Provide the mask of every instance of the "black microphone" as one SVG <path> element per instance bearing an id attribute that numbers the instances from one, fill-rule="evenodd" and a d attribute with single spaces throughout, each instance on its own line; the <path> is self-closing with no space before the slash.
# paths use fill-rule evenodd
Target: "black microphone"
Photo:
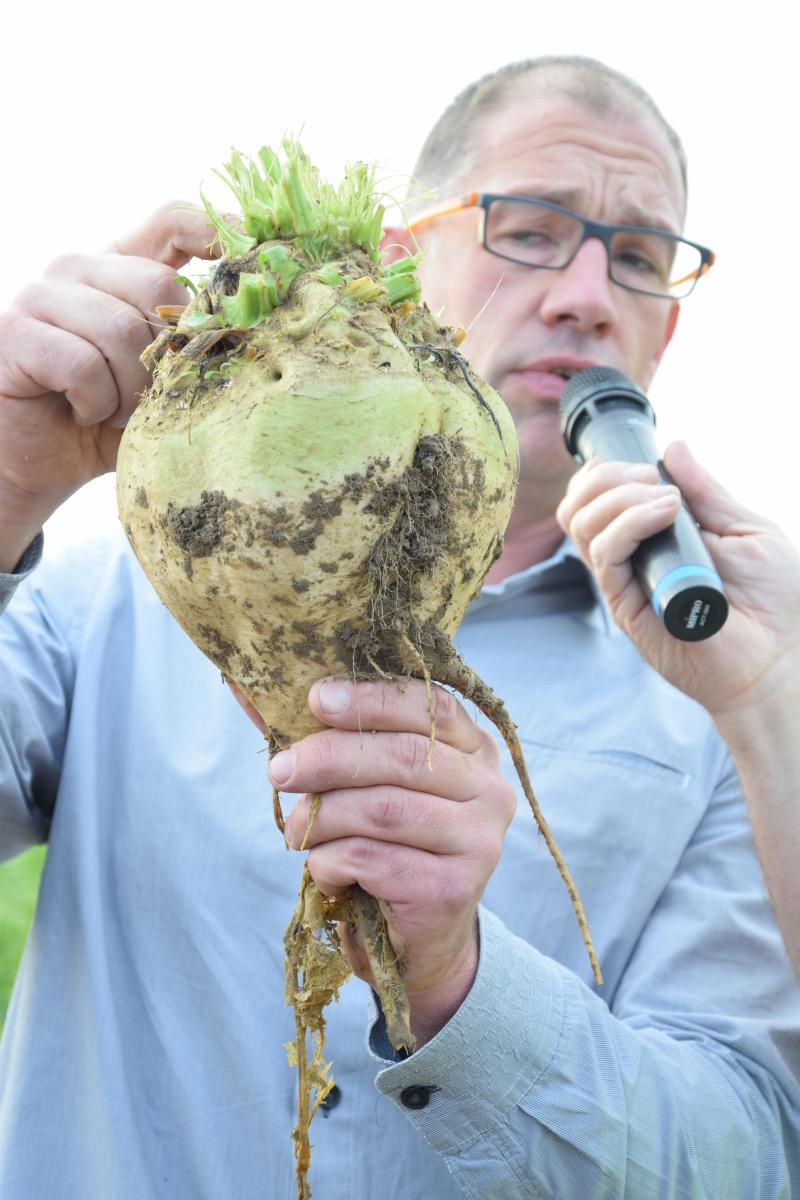
<path id="1" fill-rule="evenodd" d="M 671 634 L 684 641 L 699 641 L 716 633 L 724 624 L 729 611 L 722 582 L 701 537 L 695 520 L 684 500 L 673 525 L 641 542 L 630 562 L 655 611 Z M 655 414 L 645 393 L 623 373 L 612 368 L 594 367 L 578 371 L 567 383 L 560 402 L 561 427 L 568 450 L 581 463 L 595 456 L 607 460 L 655 464 L 664 482 L 673 483 L 660 460 L 655 438 Z"/>

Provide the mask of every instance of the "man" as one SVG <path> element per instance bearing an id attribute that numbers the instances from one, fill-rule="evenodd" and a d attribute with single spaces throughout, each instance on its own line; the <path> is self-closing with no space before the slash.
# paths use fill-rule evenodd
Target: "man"
<path id="1" fill-rule="evenodd" d="M 630 253 L 591 235 L 549 271 L 498 254 L 476 239 L 477 210 L 468 208 L 387 233 L 387 243 L 425 242 L 424 290 L 449 323 L 471 325 L 465 352 L 503 394 L 517 422 L 522 454 L 521 487 L 504 554 L 459 633 L 466 659 L 506 696 L 544 805 L 586 903 L 606 982 L 594 988 L 565 892 L 510 784 L 511 771 L 487 731 L 441 690 L 437 694 L 437 752 L 426 770 L 428 719 L 423 685 L 317 683 L 309 704 L 327 727 L 271 761 L 271 780 L 287 792 L 326 794 L 311 833 L 310 871 L 330 895 L 355 881 L 390 901 L 408 952 L 407 983 L 418 1050 L 402 1062 L 392 1051 L 369 989 L 354 981 L 330 1014 L 329 1043 L 338 1090 L 314 1123 L 312 1181 L 319 1196 L 789 1197 L 798 1179 L 798 997 L 751 849 L 741 788 L 711 717 L 754 729 L 790 639 L 770 616 L 760 669 L 738 614 L 743 666 L 736 689 L 721 634 L 697 659 L 663 648 L 625 566 L 634 544 L 675 517 L 678 495 L 646 472 L 607 463 L 578 473 L 562 446 L 555 409 L 565 373 L 591 362 L 620 367 L 646 387 L 674 331 L 678 308 L 669 298 L 629 286 Z M 2 813 L 8 853 L 47 834 L 49 850 L 41 897 L 2 1051 L 0 1191 L 18 1197 L 290 1196 L 293 1081 L 280 1047 L 292 1034 L 282 1003 L 280 934 L 293 900 L 300 860 L 276 845 L 254 731 L 156 600 L 126 548 L 89 545 L 78 563 L 38 565 L 3 617 Z M 0 471 L 5 516 L 0 557 L 6 592 L 37 563 L 39 525 L 67 493 L 113 464 L 120 432 L 146 380 L 136 355 L 149 338 L 137 316 L 181 297 L 173 273 L 209 239 L 201 217 L 166 209 L 107 256 L 61 259 L 7 319 Z M 463 156 L 438 181 L 443 199 L 474 191 L 554 203 L 594 222 L 681 231 L 684 182 L 674 136 L 633 84 L 580 59 L 510 70 L 469 90 L 461 110 Z M 668 462 L 725 546 L 724 512 L 737 511 L 679 448 Z M 556 520 L 556 510 L 609 592 L 608 605 L 690 698 L 645 665 L 627 637 L 617 630 Z M 308 808 L 301 798 L 286 823 L 289 845 L 300 846 Z M 721 568 L 744 612 L 747 582 Z"/>

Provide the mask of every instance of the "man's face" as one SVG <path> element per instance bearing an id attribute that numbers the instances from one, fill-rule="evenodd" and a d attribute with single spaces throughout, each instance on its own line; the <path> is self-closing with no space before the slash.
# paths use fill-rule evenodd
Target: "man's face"
<path id="1" fill-rule="evenodd" d="M 647 387 L 675 326 L 677 304 L 627 291 L 609 280 L 606 250 L 598 239 L 587 240 L 567 269 L 539 270 L 500 259 L 484 250 L 478 240 L 480 211 L 472 208 L 432 223 L 420 275 L 425 301 L 449 325 L 469 329 L 462 350 L 475 369 L 500 391 L 516 422 L 522 457 L 522 484 L 534 489 L 546 506 L 557 504 L 576 465 L 563 446 L 557 407 L 566 380 L 550 368 L 611 365 Z M 548 199 L 601 222 L 659 225 L 681 232 L 682 186 L 677 158 L 664 133 L 645 113 L 622 117 L 591 113 L 569 98 L 533 93 L 492 114 L 482 125 L 477 169 L 461 181 L 462 190 L 518 194 Z"/>

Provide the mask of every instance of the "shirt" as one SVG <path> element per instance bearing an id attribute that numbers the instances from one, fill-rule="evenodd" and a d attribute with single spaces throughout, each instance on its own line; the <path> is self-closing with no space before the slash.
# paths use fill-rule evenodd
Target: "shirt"
<path id="1" fill-rule="evenodd" d="M 516 722 L 537 795 L 584 901 L 606 982 L 595 987 L 569 898 L 522 797 L 481 904 L 479 973 L 464 1003 L 434 1039 L 402 1062 L 388 1044 L 374 996 L 362 980 L 350 980 L 329 1012 L 327 1046 L 340 1101 L 313 1121 L 311 1182 L 316 1200 L 556 1197 L 560 1200 L 787 1199 L 800 1191 L 800 998 L 766 899 L 738 777 L 707 713 L 650 669 L 612 622 L 569 542 L 551 560 L 483 591 L 460 628 L 457 645 L 465 658 L 503 699 Z M 0 620 L 0 837 L 5 856 L 46 837 L 49 845 L 36 914 L 12 998 L 0 1055 L 0 1196 L 21 1200 L 289 1200 L 295 1195 L 290 1135 L 295 1117 L 295 1076 L 283 1050 L 294 1030 L 283 996 L 282 933 L 294 905 L 303 855 L 287 852 L 273 822 L 264 743 L 206 660 L 159 602 L 120 534 L 38 562 L 35 544 L 14 576 L 0 577 L 5 598 L 29 570 Z"/>

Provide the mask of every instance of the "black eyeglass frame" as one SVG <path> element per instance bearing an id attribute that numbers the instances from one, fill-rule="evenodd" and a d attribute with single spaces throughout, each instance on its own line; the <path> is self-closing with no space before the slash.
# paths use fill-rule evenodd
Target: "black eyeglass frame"
<path id="1" fill-rule="evenodd" d="M 483 211 L 480 239 L 484 249 L 496 257 L 535 269 L 560 270 L 569 266 L 587 239 L 594 236 L 603 242 L 606 250 L 609 279 L 624 289 L 656 299 L 674 300 L 687 298 L 693 291 L 700 277 L 706 273 L 715 262 L 715 253 L 707 247 L 655 227 L 620 224 L 609 225 L 591 220 L 565 207 L 546 200 L 518 195 L 472 192 L 455 203 L 451 201 L 415 219 L 409 226 L 410 231 L 439 217 L 470 207 L 480 207 Z M 563 214 L 580 222 L 583 227 L 583 235 L 569 259 L 558 266 L 532 263 L 502 254 L 487 244 L 486 236 L 490 205 L 499 200 L 530 204 Z M 688 291 L 680 298 L 641 289 L 615 279 L 612 268 L 611 237 L 616 232 L 646 233 L 684 243 L 700 253 L 701 262 Z M 675 286 L 690 277 L 675 281 Z"/>

